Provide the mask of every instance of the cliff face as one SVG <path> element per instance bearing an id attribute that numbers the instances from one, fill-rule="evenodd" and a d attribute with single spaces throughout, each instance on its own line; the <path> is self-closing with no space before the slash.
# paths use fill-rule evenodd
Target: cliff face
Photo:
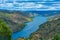
<path id="1" fill-rule="evenodd" d="M 4 11 L 0 11 L 0 17 L 4 19 L 9 25 L 13 32 L 15 32 L 19 30 L 21 30 L 25 27 L 23 26 L 26 26 L 25 22 L 29 22 L 33 20 L 31 19 L 35 16 L 37 16 L 37 15 L 30 13 L 23 12 L 15 11 L 10 11 L 2 10 Z"/>

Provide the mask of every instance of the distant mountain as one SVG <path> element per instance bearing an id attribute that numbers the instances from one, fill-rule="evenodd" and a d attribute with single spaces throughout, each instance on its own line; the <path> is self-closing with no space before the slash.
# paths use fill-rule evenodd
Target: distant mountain
<path id="1" fill-rule="evenodd" d="M 25 11 L 28 12 L 40 14 L 44 16 L 49 16 L 57 14 L 60 14 L 60 10 L 49 10 L 45 11 Z"/>
<path id="2" fill-rule="evenodd" d="M 36 13 L 36 14 L 40 14 L 44 16 L 49 16 L 57 14 L 60 14 L 60 10 L 47 10 L 43 11 L 45 10 L 41 11 L 33 11 L 35 10 L 31 11 L 33 10 L 29 11 L 25 11 L 13 10 L 8 10 L 4 9 L 6 10 L 2 9 L 1 8 L 0 12 L 4 12 L 11 13 L 15 13 L 13 12 L 20 14 L 29 16 L 27 15 L 31 13 L 33 14 Z"/>

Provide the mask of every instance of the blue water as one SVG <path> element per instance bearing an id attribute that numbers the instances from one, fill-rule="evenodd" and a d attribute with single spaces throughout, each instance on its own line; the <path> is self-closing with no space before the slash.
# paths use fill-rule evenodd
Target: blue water
<path id="1" fill-rule="evenodd" d="M 23 30 L 16 33 L 13 33 L 12 38 L 14 40 L 20 37 L 28 38 L 29 37 L 31 33 L 35 32 L 39 27 L 39 25 L 43 24 L 44 23 L 48 20 L 48 17 L 45 17 L 40 15 L 38 16 L 37 16 L 33 19 L 34 20 L 28 23 L 27 24 Z"/>

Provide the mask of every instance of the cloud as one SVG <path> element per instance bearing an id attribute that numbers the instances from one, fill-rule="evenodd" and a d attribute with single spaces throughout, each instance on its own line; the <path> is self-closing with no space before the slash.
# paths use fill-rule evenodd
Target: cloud
<path id="1" fill-rule="evenodd" d="M 32 10 L 60 10 L 60 3 L 51 3 L 53 4 L 49 3 L 51 5 L 47 5 L 45 1 L 48 1 L 46 0 L 43 2 L 25 2 L 17 3 L 13 4 L 15 3 L 10 3 L 0 4 L 0 7 L 3 8 L 9 9 L 12 10 L 21 10 L 26 11 L 29 10 L 27 11 Z"/>
<path id="2" fill-rule="evenodd" d="M 4 5 L 5 4 L 0 4 L 0 7 L 3 7 Z"/>
<path id="3" fill-rule="evenodd" d="M 28 9 L 33 8 L 39 8 L 43 7 L 43 4 L 39 4 L 38 2 L 38 4 L 33 2 L 29 2 L 22 4 L 23 3 L 19 3 L 22 5 L 19 5 L 19 8 L 25 8 L 27 9 L 30 8 Z"/>
<path id="4" fill-rule="evenodd" d="M 6 3 L 5 5 L 8 7 L 13 7 L 13 4 L 11 3 Z"/>
<path id="5" fill-rule="evenodd" d="M 49 7 L 48 10 L 55 10 L 57 8 L 53 7 Z"/>

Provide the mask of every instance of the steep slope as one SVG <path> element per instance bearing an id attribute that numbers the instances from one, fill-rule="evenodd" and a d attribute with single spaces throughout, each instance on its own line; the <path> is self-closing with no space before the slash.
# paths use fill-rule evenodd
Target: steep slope
<path id="1" fill-rule="evenodd" d="M 19 38 L 18 40 L 56 40 L 57 39 L 57 40 L 60 40 L 60 36 L 55 36 L 56 35 L 60 34 L 60 15 L 54 15 L 54 16 L 49 17 L 49 20 L 47 22 L 39 26 L 39 29 L 37 31 L 31 34 L 30 38 Z M 54 37 L 54 39 L 52 39 Z M 54 36 L 55 36 L 55 37 Z"/>
<path id="2" fill-rule="evenodd" d="M 52 37 L 57 34 L 59 33 L 60 35 L 60 16 L 59 18 L 60 15 L 56 15 L 58 16 L 55 16 L 51 18 L 53 20 L 50 20 L 43 24 L 39 26 L 39 28 L 36 32 L 31 35 L 32 39 L 35 40 L 52 40 Z"/>
<path id="3" fill-rule="evenodd" d="M 34 13 L 35 14 L 23 12 L 17 11 L 11 11 L 5 10 L 1 10 L 0 13 L 0 17 L 4 19 L 9 25 L 13 32 L 15 32 L 19 30 L 21 30 L 27 25 L 24 23 L 32 21 L 32 19 L 35 15 L 36 16 L 38 15 Z"/>

